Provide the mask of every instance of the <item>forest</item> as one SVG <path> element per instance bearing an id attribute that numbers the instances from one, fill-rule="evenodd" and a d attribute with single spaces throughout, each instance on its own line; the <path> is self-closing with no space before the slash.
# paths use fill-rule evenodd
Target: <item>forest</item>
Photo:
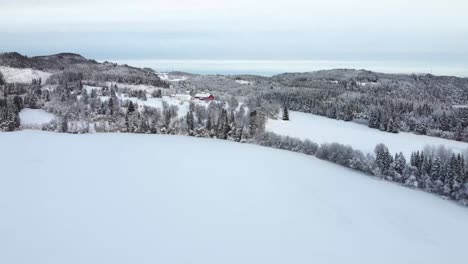
<path id="1" fill-rule="evenodd" d="M 365 71 L 350 71 L 342 70 L 345 77 L 338 80 L 330 78 L 331 73 L 302 74 L 298 76 L 282 75 L 274 77 L 287 87 L 263 92 L 263 98 L 270 101 L 275 101 L 285 105 L 291 110 L 309 113 L 346 121 L 354 121 L 365 124 L 370 128 L 377 129 L 391 133 L 402 131 L 460 141 L 468 142 L 468 80 L 464 78 L 448 77 L 441 77 L 430 75 L 399 75 L 377 74 Z M 346 72 L 352 76 L 347 76 Z"/>

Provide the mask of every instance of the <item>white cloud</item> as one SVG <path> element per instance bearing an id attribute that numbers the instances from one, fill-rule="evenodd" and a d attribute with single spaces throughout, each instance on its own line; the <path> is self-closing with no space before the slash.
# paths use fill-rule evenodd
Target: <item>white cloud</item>
<path id="1" fill-rule="evenodd" d="M 93 28 L 93 23 L 140 23 L 160 27 L 159 23 L 163 23 L 167 26 L 186 27 L 188 22 L 201 26 L 236 27 L 259 27 L 263 28 L 274 27 L 308 27 L 316 25 L 324 27 L 352 29 L 365 26 L 375 28 L 388 29 L 388 28 L 428 30 L 441 29 L 451 30 L 468 28 L 468 19 L 465 13 L 468 8 L 468 1 L 460 0 L 415 0 L 411 1 L 393 0 L 382 0 L 378 1 L 364 0 L 358 1 L 336 0 L 318 1 L 296 0 L 259 0 L 255 1 L 239 0 L 234 1 L 222 0 L 142 0 L 64 1 L 49 0 L 41 1 L 26 0 L 12 1 L 0 0 L 0 25 L 8 26 L 17 29 L 44 29 L 40 26 L 52 27 L 62 24 Z"/>
<path id="2" fill-rule="evenodd" d="M 339 0 L 316 1 L 308 0 L 114 0 L 83 0 L 79 1 L 39 0 L 0 0 L 0 33 L 11 32 L 10 42 L 3 41 L 0 45 L 0 50 L 6 47 L 27 47 L 33 33 L 45 33 L 55 39 L 54 44 L 58 46 L 68 42 L 60 38 L 73 39 L 74 32 L 81 36 L 85 33 L 103 33 L 103 37 L 93 34 L 95 42 L 104 40 L 108 34 L 112 34 L 111 38 L 118 43 L 118 37 L 114 36 L 120 32 L 123 40 L 135 33 L 148 33 L 137 35 L 132 45 L 162 46 L 158 42 L 165 42 L 174 49 L 186 49 L 192 45 L 202 49 L 204 45 L 221 52 L 223 45 L 227 54 L 255 53 L 255 49 L 270 50 L 275 54 L 282 50 L 287 53 L 294 49 L 295 55 L 310 54 L 312 48 L 315 53 L 351 53 L 374 52 L 413 53 L 450 52 L 468 54 L 468 17 L 465 13 L 468 8 L 468 1 L 464 0 L 363 0 L 359 1 Z M 102 44 L 96 44 L 93 49 L 102 48 Z M 42 46 L 46 42 L 51 40 L 43 39 Z M 128 40 L 121 42 L 129 44 Z"/>

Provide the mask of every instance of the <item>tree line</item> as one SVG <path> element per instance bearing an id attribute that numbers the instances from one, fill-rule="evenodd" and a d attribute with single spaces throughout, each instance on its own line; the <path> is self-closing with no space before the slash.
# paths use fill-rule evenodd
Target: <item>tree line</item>
<path id="1" fill-rule="evenodd" d="M 468 205 L 468 161 L 462 153 L 454 153 L 442 146 L 436 148 L 427 146 L 425 150 L 413 152 L 409 160 L 401 152 L 392 155 L 384 144 L 380 144 L 375 147 L 374 155 L 365 154 L 348 146 L 337 143 L 327 143 L 319 145 L 309 140 L 302 140 L 285 136 L 278 135 L 270 132 L 264 132 L 257 135 L 253 140 L 253 142 L 260 145 L 302 153 L 308 155 L 313 155 L 320 159 L 327 160 L 342 166 L 356 170 L 377 178 L 394 182 L 405 186 L 422 190 L 440 195 L 444 197 L 458 201 L 465 205 Z"/>

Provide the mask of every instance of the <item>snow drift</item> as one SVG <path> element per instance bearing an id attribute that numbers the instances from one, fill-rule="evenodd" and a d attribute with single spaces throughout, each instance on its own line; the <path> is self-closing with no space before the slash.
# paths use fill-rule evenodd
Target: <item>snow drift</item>
<path id="1" fill-rule="evenodd" d="M 2 171 L 0 178 L 0 263 L 257 263 L 462 263 L 464 259 L 465 242 L 468 235 L 468 210 L 455 204 L 432 195 L 376 180 L 358 173 L 309 156 L 257 146 L 215 140 L 173 136 L 124 134 L 89 134 L 81 135 L 59 134 L 36 131 L 24 131 L 12 133 L 0 133 Z"/>

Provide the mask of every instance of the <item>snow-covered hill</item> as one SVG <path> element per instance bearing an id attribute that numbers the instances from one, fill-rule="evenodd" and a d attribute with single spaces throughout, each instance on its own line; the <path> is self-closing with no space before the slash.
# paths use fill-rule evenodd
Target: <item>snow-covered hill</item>
<path id="1" fill-rule="evenodd" d="M 7 83 L 31 83 L 32 79 L 41 79 L 44 84 L 45 82 L 52 74 L 47 72 L 42 71 L 28 68 L 14 68 L 10 67 L 0 66 L 0 71 L 3 75 Z"/>
<path id="2" fill-rule="evenodd" d="M 0 263 L 88 263 L 286 263 L 463 263 L 467 260 L 464 253 L 468 229 L 468 209 L 443 200 L 433 195 L 376 180 L 358 173 L 309 156 L 250 145 L 214 140 L 175 136 L 124 134 L 91 134 L 81 135 L 59 134 L 36 131 L 25 131 L 0 134 L 2 170 L 0 174 Z"/>
<path id="3" fill-rule="evenodd" d="M 442 145 L 456 152 L 463 152 L 468 150 L 468 143 L 461 142 L 403 132 L 395 134 L 380 131 L 376 129 L 371 129 L 363 125 L 352 122 L 347 122 L 310 114 L 290 111 L 290 121 L 274 120 L 268 120 L 266 127 L 267 130 L 278 134 L 307 139 L 317 143 L 331 143 L 335 142 L 351 146 L 366 153 L 373 153 L 375 146 L 380 143 L 384 143 L 392 153 L 403 152 L 408 159 L 412 151 L 423 150 L 425 146 L 438 146 Z"/>

